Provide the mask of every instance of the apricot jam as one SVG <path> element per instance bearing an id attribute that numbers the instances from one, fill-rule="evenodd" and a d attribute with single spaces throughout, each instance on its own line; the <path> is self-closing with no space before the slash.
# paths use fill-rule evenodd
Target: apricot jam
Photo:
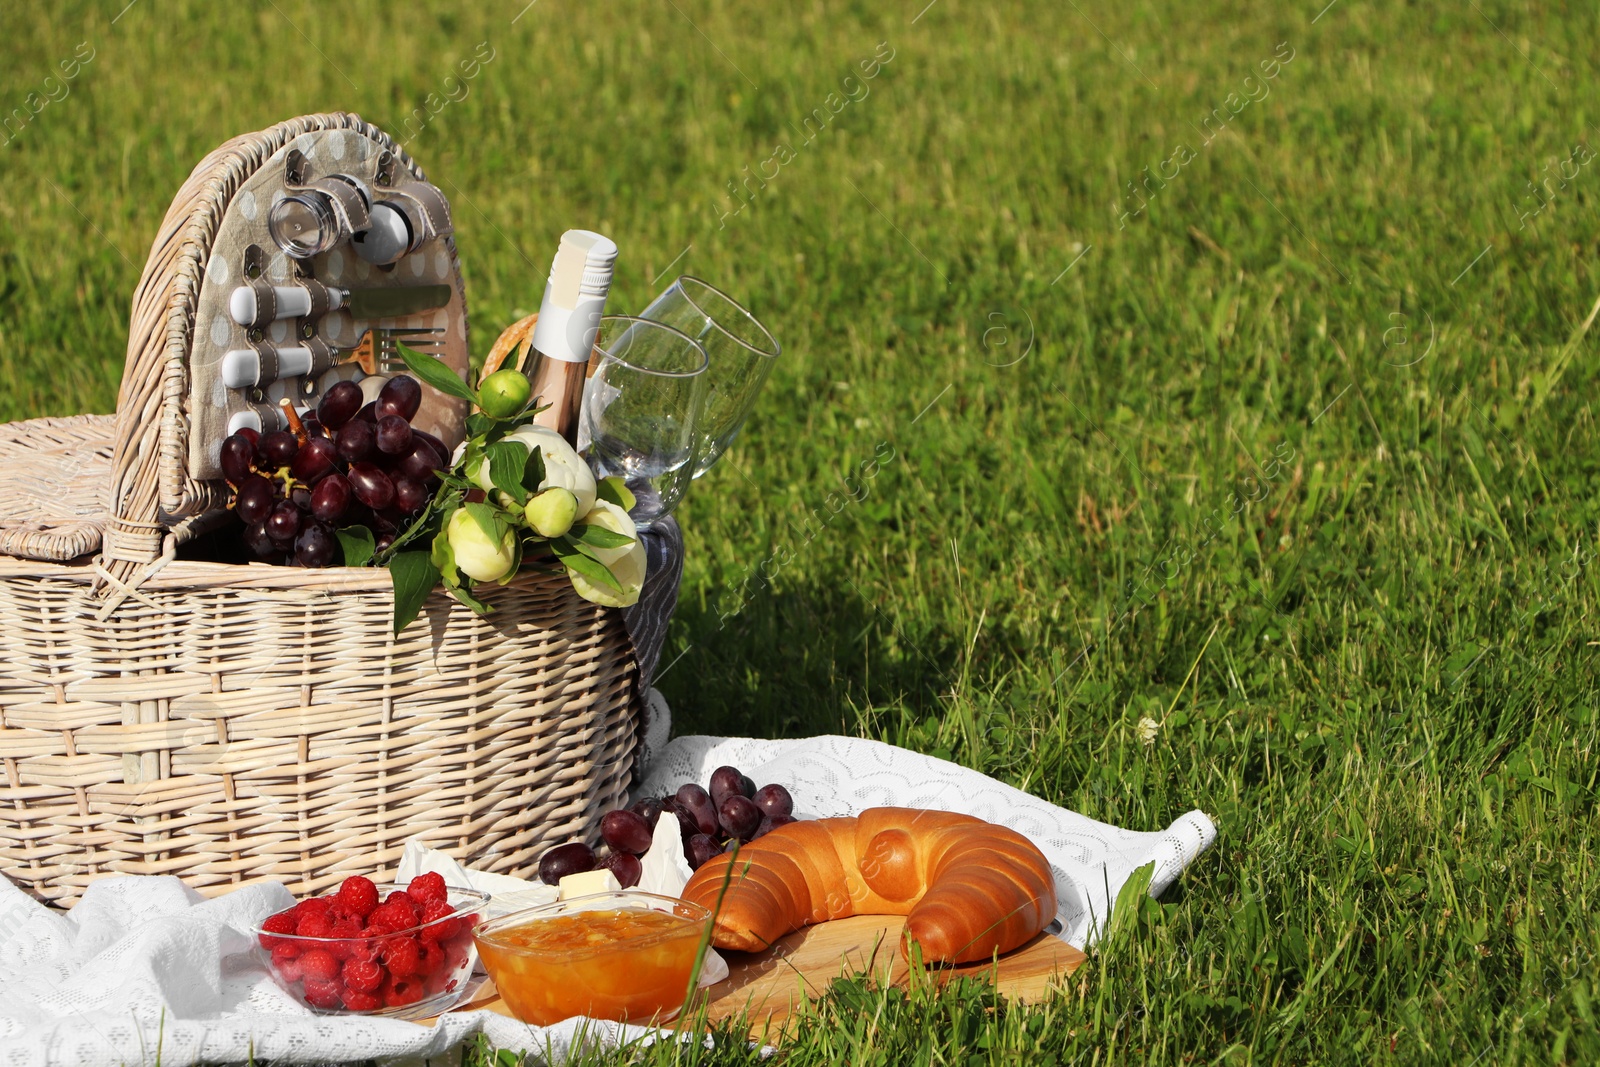
<path id="1" fill-rule="evenodd" d="M 538 916 L 561 904 L 524 912 L 481 926 L 475 933 L 479 953 L 505 1004 L 519 1020 L 545 1026 L 579 1014 L 605 1020 L 646 1022 L 669 1015 L 682 1004 L 706 923 L 705 910 L 673 900 L 666 910 L 626 905 L 626 894 L 607 894 L 588 909 Z"/>

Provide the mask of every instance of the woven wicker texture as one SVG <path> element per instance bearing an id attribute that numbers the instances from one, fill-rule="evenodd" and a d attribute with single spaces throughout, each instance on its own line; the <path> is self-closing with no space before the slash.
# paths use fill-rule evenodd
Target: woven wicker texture
<path id="1" fill-rule="evenodd" d="M 549 843 L 591 835 L 600 814 L 622 801 L 631 778 L 635 720 L 630 704 L 633 669 L 619 615 L 578 599 L 565 578 L 528 571 L 492 594 L 497 612 L 479 619 L 440 594 L 398 639 L 386 638 L 393 601 L 386 572 L 337 569 L 318 574 L 287 568 L 173 562 L 102 623 L 88 568 L 0 560 L 0 763 L 5 773 L 0 858 L 6 876 L 44 899 L 70 904 L 90 880 L 108 873 L 176 875 L 203 892 L 263 878 L 283 880 L 298 894 L 323 890 L 347 875 L 392 869 L 406 837 L 425 832 L 430 843 L 485 869 L 526 874 Z"/>
<path id="2" fill-rule="evenodd" d="M 525 570 L 506 586 L 481 591 L 496 610 L 480 618 L 439 592 L 399 638 L 391 634 L 392 588 L 387 570 L 220 565 L 177 558 L 178 543 L 222 519 L 213 485 L 186 480 L 183 428 L 170 425 L 184 402 L 181 347 L 194 294 L 183 242 L 214 233 L 226 204 L 213 164 L 265 159 L 292 135 L 334 126 L 378 133 L 353 116 L 311 116 L 229 143 L 197 167 L 163 224 L 138 291 L 114 438 L 109 417 L 33 421 L 0 428 L 0 458 L 22 451 L 39 470 L 4 461 L 0 493 L 32 494 L 39 531 L 62 517 L 50 509 L 40 456 L 116 503 L 100 558 L 34 563 L 7 542 L 0 568 L 0 871 L 40 899 L 71 905 L 90 881 L 109 874 L 168 874 L 206 893 L 262 879 L 282 880 L 297 894 L 323 891 L 348 875 L 392 871 L 406 838 L 416 835 L 478 868 L 528 876 L 546 847 L 573 838 L 596 839 L 599 815 L 624 800 L 638 744 L 637 667 L 620 613 L 582 601 L 562 574 Z M 28 503 L 7 501 L 0 517 L 26 524 Z M 193 512 L 166 510 L 172 493 Z"/>
<path id="3" fill-rule="evenodd" d="M 107 517 L 106 498 L 113 448 L 114 416 L 89 415 L 66 418 L 44 418 L 0 426 L 0 554 L 32 559 L 63 562 L 98 551 Z"/>

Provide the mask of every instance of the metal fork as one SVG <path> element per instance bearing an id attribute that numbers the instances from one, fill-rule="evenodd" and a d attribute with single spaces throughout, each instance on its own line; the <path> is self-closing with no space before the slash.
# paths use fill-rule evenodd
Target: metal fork
<path id="1" fill-rule="evenodd" d="M 341 362 L 356 362 L 367 375 L 400 373 L 407 369 L 398 351 L 400 343 L 419 352 L 439 356 L 445 351 L 444 327 L 411 328 L 370 328 L 363 333 L 356 347 L 342 357 Z"/>

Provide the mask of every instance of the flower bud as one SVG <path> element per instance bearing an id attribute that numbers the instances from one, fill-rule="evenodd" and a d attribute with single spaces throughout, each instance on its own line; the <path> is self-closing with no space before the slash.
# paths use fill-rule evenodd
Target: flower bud
<path id="1" fill-rule="evenodd" d="M 552 538 L 564 535 L 573 525 L 577 516 L 578 499 L 570 490 L 559 487 L 552 487 L 541 492 L 532 498 L 526 506 L 525 513 L 528 523 L 541 537 Z"/>
<path id="2" fill-rule="evenodd" d="M 601 562 L 607 566 L 621 590 L 591 582 L 581 574 L 568 568 L 568 574 L 574 588 L 583 599 L 603 606 L 629 607 L 638 601 L 646 573 L 647 556 L 632 519 L 620 508 L 606 501 L 597 501 L 592 509 L 581 520 L 586 524 L 596 525 L 634 539 L 628 545 L 609 549 L 596 549 L 593 554 Z"/>
<path id="3" fill-rule="evenodd" d="M 468 510 L 463 508 L 453 513 L 448 526 L 448 537 L 457 568 L 471 579 L 480 582 L 500 581 L 508 576 L 515 565 L 516 547 L 514 531 L 507 527 L 498 541 L 488 534 Z"/>

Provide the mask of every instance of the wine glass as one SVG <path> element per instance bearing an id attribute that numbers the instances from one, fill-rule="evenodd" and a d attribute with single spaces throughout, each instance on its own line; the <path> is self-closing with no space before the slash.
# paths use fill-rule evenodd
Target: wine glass
<path id="1" fill-rule="evenodd" d="M 693 477 L 698 478 L 714 465 L 737 436 L 781 351 L 779 344 L 753 314 L 720 290 L 693 276 L 681 276 L 646 307 L 639 317 L 673 326 L 703 345 L 709 360 L 705 400 L 696 434 L 697 438 Z"/>
<path id="2" fill-rule="evenodd" d="M 704 400 L 708 355 L 699 343 L 669 325 L 636 317 L 615 315 L 601 317 L 582 407 L 579 435 L 579 450 L 586 450 L 597 478 L 619 475 L 638 499 L 630 514 L 638 528 L 644 531 L 678 504 L 691 480 L 696 449 L 696 428 Z"/>

